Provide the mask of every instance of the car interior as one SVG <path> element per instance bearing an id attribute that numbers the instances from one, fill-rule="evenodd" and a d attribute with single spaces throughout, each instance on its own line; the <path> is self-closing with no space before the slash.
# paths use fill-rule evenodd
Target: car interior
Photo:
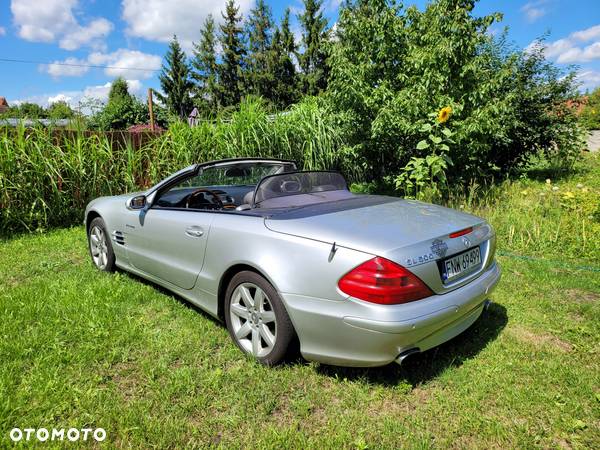
<path id="1" fill-rule="evenodd" d="M 277 208 L 302 205 L 334 200 L 352 195 L 348 190 L 346 182 L 340 174 L 335 172 L 311 172 L 297 171 L 293 164 L 281 162 L 246 162 L 222 166 L 208 167 L 170 187 L 160 194 L 154 206 L 160 208 L 169 208 L 203 210 L 233 210 L 242 211 L 257 207 L 264 208 Z"/>

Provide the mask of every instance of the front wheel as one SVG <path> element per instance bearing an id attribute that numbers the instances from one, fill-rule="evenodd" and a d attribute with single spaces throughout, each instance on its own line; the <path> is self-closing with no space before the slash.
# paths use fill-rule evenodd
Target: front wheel
<path id="1" fill-rule="evenodd" d="M 233 277 L 228 287 L 225 298 L 225 319 L 228 330 L 233 340 L 242 351 L 253 356 L 261 363 L 269 366 L 279 364 L 285 357 L 289 347 L 295 336 L 293 325 L 277 292 L 269 282 L 255 272 L 245 271 L 237 274 Z"/>
<path id="2" fill-rule="evenodd" d="M 115 271 L 115 256 L 104 221 L 100 217 L 96 217 L 90 224 L 88 235 L 89 248 L 92 261 L 98 270 L 110 272 Z"/>

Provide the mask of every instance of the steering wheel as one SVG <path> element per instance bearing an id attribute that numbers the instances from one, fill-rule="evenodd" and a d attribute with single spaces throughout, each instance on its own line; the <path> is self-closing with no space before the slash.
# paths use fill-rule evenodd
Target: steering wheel
<path id="1" fill-rule="evenodd" d="M 204 193 L 208 193 L 213 197 L 213 201 L 212 205 L 217 207 L 213 209 L 223 209 L 223 203 L 221 199 L 217 193 L 208 189 L 201 188 L 196 190 L 189 195 L 186 200 L 186 208 L 190 209 L 190 204 L 192 203 L 192 199 L 195 199 L 199 195 Z"/>

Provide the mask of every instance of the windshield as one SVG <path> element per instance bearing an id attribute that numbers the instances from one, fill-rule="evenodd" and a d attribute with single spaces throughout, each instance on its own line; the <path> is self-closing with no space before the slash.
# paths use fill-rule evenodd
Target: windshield
<path id="1" fill-rule="evenodd" d="M 187 180 L 186 186 L 191 187 L 222 186 L 255 186 L 260 180 L 266 176 L 287 170 L 293 170 L 293 165 L 278 163 L 260 163 L 252 162 L 250 163 L 241 163 L 203 168 L 197 175 Z"/>
<path id="2" fill-rule="evenodd" d="M 257 186 L 254 201 L 254 205 L 264 207 L 272 203 L 275 207 L 275 202 L 268 202 L 270 200 L 294 196 L 301 196 L 306 200 L 301 203 L 309 204 L 317 202 L 326 197 L 323 193 L 338 191 L 348 191 L 347 183 L 343 176 L 337 172 L 319 171 L 309 171 L 305 172 L 289 172 L 265 177 Z M 276 202 L 277 206 L 284 206 L 283 202 Z M 292 203 L 296 204 L 297 200 Z"/>

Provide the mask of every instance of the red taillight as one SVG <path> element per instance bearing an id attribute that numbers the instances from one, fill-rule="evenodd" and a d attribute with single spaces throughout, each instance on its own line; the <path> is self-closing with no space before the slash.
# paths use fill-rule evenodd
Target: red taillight
<path id="1" fill-rule="evenodd" d="M 470 233 L 473 231 L 473 227 L 469 227 L 464 229 L 450 234 L 449 237 L 450 238 L 454 238 L 462 236 Z"/>
<path id="2" fill-rule="evenodd" d="M 424 298 L 433 295 L 432 291 L 416 276 L 400 265 L 381 257 L 375 257 L 350 271 L 339 280 L 338 287 L 346 294 L 359 299 L 378 304 L 401 304 Z"/>

